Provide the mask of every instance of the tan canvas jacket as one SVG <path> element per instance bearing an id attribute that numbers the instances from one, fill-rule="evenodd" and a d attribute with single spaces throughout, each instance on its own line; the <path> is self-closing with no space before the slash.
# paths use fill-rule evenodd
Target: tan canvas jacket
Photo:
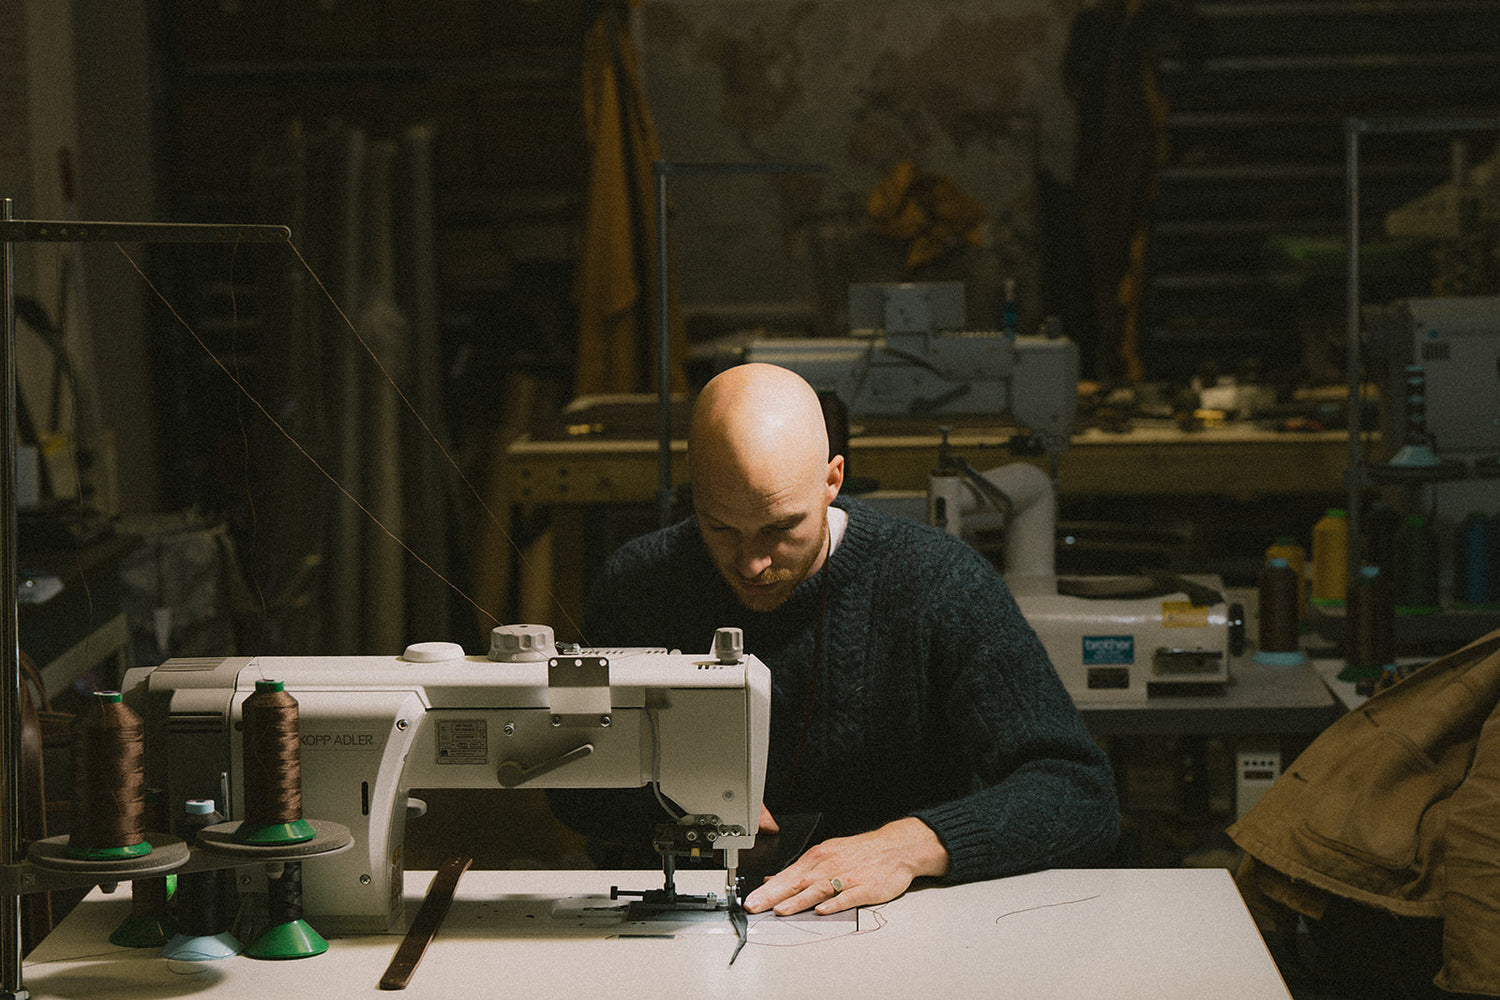
<path id="1" fill-rule="evenodd" d="M 1443 967 L 1434 981 L 1443 989 L 1500 996 L 1500 708 L 1500 634 L 1498 630 L 1432 663 L 1353 710 L 1321 734 L 1228 834 L 1249 854 L 1237 878 L 1248 905 L 1262 922 L 1276 911 L 1269 901 L 1317 919 L 1331 893 L 1406 916 L 1440 917 L 1444 920 Z"/>

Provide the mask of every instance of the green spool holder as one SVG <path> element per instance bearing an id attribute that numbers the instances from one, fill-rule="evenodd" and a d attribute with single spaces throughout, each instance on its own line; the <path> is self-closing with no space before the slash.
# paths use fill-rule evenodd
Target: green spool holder
<path id="1" fill-rule="evenodd" d="M 318 956 L 328 950 L 328 942 L 304 920 L 300 918 L 271 926 L 255 938 L 244 950 L 245 955 L 252 958 L 267 960 L 286 960 Z"/>
<path id="2" fill-rule="evenodd" d="M 282 823 L 256 824 L 242 822 L 235 832 L 234 839 L 239 843 L 257 846 L 274 846 L 300 843 L 313 839 L 316 835 L 316 831 L 310 823 L 302 818 Z"/>
<path id="3" fill-rule="evenodd" d="M 75 846 L 70 842 L 65 851 L 67 856 L 77 859 L 91 861 L 117 861 L 133 859 L 149 854 L 152 848 L 149 842 L 143 840 L 137 844 L 111 847 L 87 847 Z"/>
<path id="4" fill-rule="evenodd" d="M 119 947 L 139 948 L 162 947 L 174 938 L 178 932 L 175 920 L 169 916 L 149 917 L 131 914 L 126 917 L 108 939 L 110 943 Z"/>

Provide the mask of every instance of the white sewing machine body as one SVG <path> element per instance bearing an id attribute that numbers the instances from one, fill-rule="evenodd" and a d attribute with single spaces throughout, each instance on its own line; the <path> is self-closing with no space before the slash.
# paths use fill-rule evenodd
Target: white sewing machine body
<path id="1" fill-rule="evenodd" d="M 1212 575 L 1160 580 L 1142 577 L 1095 576 L 1061 577 L 1055 571 L 1056 494 L 1051 478 L 1033 465 L 1017 461 L 982 473 L 944 457 L 958 471 L 943 469 L 929 477 L 927 521 L 961 538 L 976 523 L 997 521 L 1004 526 L 1004 578 L 1023 616 L 1038 634 L 1061 680 L 1076 704 L 1146 701 L 1149 695 L 1211 688 L 1228 682 L 1231 653 L 1244 629 L 1241 609 L 1225 600 L 1222 580 Z"/>
<path id="2" fill-rule="evenodd" d="M 545 658 L 507 662 L 466 655 L 453 643 L 418 644 L 402 655 L 176 659 L 126 673 L 126 698 L 146 720 L 147 783 L 165 789 L 174 814 L 187 798 L 214 798 L 230 818 L 241 818 L 243 806 L 241 707 L 259 679 L 279 679 L 298 702 L 303 817 L 343 823 L 354 836 L 353 850 L 305 862 L 304 911 L 322 930 L 383 932 L 402 925 L 403 851 L 409 792 L 421 788 L 637 787 L 658 781 L 661 793 L 681 808 L 693 841 L 723 852 L 731 869 L 740 850 L 752 846 L 760 817 L 769 722 L 770 672 L 758 659 L 741 653 L 734 658 L 640 649 L 554 649 L 547 635 Z M 228 807 L 223 804 L 221 775 L 227 775 Z"/>
<path id="3" fill-rule="evenodd" d="M 1125 577 L 1060 577 L 1053 575 L 1008 575 L 1005 579 L 1024 617 L 1038 634 L 1061 680 L 1077 705 L 1145 701 L 1149 695 L 1225 684 L 1229 681 L 1230 644 L 1236 615 L 1222 596 L 1222 583 L 1217 577 L 1195 576 L 1187 579 L 1221 595 L 1212 603 L 1193 599 L 1184 591 L 1136 597 L 1128 591 L 1137 584 L 1149 585 L 1152 581 Z M 1082 590 L 1095 589 L 1100 597 L 1058 592 L 1076 587 Z"/>

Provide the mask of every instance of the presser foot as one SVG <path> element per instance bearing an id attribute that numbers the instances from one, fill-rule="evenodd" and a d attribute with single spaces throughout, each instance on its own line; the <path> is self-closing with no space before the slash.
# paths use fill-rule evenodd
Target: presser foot
<path id="1" fill-rule="evenodd" d="M 681 893 L 668 888 L 640 891 L 622 890 L 612 885 L 610 895 L 611 899 L 638 897 L 630 902 L 627 912 L 627 920 L 645 920 L 658 918 L 665 914 L 685 912 L 706 912 L 729 911 L 731 901 L 712 892 L 700 894 Z"/>

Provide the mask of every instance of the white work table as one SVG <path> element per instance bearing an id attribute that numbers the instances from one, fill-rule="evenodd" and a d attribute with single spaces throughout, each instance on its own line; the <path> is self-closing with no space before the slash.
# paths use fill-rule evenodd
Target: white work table
<path id="1" fill-rule="evenodd" d="M 752 916 L 749 943 L 730 966 L 735 937 L 723 913 L 705 921 L 626 925 L 606 910 L 610 885 L 634 890 L 661 886 L 660 872 L 532 871 L 470 871 L 462 877 L 450 912 L 403 995 L 420 998 L 701 996 L 763 999 L 773 997 L 867 998 L 924 993 L 942 999 L 984 997 L 1231 1000 L 1288 999 L 1289 994 L 1229 876 L 1224 869 L 1056 870 L 963 886 L 921 888 L 883 906 L 859 910 L 857 918 L 798 920 Z M 334 938 L 325 955 L 299 960 L 259 961 L 241 956 L 210 963 L 166 962 L 155 949 L 115 948 L 106 939 L 131 907 L 127 886 L 108 897 L 96 890 L 26 959 L 24 979 L 32 998 L 320 998 L 383 994 L 376 986 L 400 939 L 394 934 Z M 723 891 L 723 873 L 680 872 L 680 891 Z M 407 916 L 414 915 L 431 878 L 430 871 L 407 873 Z"/>

